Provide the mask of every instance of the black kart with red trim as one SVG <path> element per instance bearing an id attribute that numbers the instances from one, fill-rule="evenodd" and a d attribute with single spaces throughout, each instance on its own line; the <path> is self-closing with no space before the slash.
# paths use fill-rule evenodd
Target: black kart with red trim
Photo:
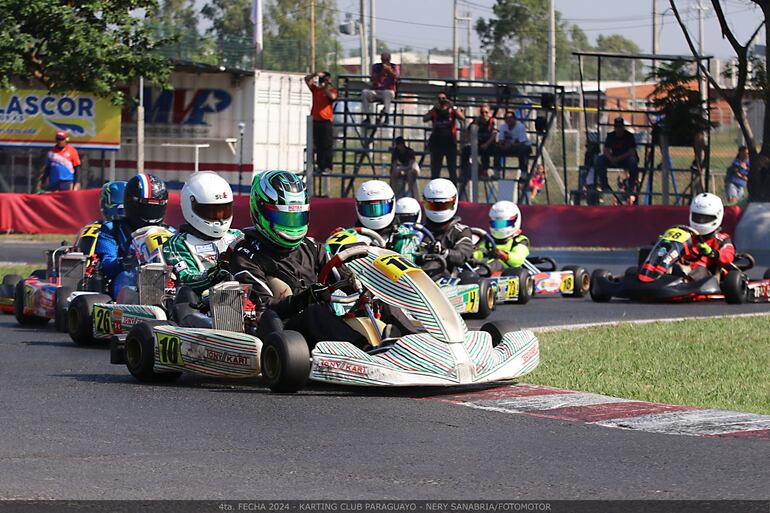
<path id="1" fill-rule="evenodd" d="M 595 302 L 606 302 L 614 298 L 656 302 L 687 302 L 724 299 L 729 303 L 766 302 L 770 296 L 770 280 L 750 280 L 744 272 L 754 267 L 754 258 L 747 254 L 737 254 L 734 263 L 729 267 L 713 272 L 702 266 L 691 270 L 682 266 L 680 262 L 682 255 L 697 254 L 696 234 L 690 227 L 678 226 L 669 229 L 661 236 L 638 268 L 630 268 L 622 277 L 613 277 L 609 271 L 598 269 L 591 274 L 590 295 Z"/>

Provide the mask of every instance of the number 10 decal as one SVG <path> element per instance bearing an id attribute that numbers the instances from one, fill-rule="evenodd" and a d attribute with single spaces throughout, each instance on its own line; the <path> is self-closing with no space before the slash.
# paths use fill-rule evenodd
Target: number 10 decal
<path id="1" fill-rule="evenodd" d="M 180 348 L 180 339 L 175 336 L 162 334 L 158 334 L 157 337 L 159 362 L 162 364 L 182 365 L 182 360 Z"/>

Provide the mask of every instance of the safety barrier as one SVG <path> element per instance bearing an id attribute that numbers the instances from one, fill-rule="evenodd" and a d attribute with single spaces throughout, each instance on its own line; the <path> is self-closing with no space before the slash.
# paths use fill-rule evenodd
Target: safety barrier
<path id="1" fill-rule="evenodd" d="M 521 206 L 524 230 L 536 247 L 604 247 L 617 248 L 642 246 L 650 243 L 669 226 L 676 224 L 686 224 L 688 220 L 688 207 L 662 206 L 639 207 L 629 206 L 605 207 L 578 207 L 562 205 Z M 46 194 L 0 194 L 0 231 L 35 234 L 44 233 L 73 234 L 88 222 L 99 218 L 99 189 Z M 354 199 L 313 198 L 311 205 L 311 235 L 322 240 L 336 227 L 352 226 L 356 220 Z M 487 227 L 488 206 L 483 204 L 461 203 L 459 213 L 464 223 L 472 226 Z M 251 225 L 247 196 L 235 196 L 233 227 L 243 228 Z M 176 227 L 183 223 L 178 193 L 171 193 L 165 222 Z M 723 228 L 732 234 L 741 215 L 740 207 L 726 207 Z"/>

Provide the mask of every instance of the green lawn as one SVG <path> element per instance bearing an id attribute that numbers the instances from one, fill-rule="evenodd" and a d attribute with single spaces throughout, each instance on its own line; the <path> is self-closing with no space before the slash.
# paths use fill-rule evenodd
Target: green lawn
<path id="1" fill-rule="evenodd" d="M 34 270 L 44 268 L 43 264 L 0 264 L 0 277 L 4 277 L 5 275 L 14 274 L 20 275 L 24 278 L 28 277 Z"/>
<path id="2" fill-rule="evenodd" d="M 11 241 L 25 241 L 54 242 L 58 244 L 62 241 L 66 241 L 70 242 L 74 237 L 70 234 L 0 234 L 0 243 L 3 243 Z"/>
<path id="3" fill-rule="evenodd" d="M 533 373 L 525 378 L 527 382 L 639 400 L 770 414 L 770 317 L 762 317 L 664 322 L 640 325 L 624 324 L 615 326 L 540 333 L 541 364 Z"/>

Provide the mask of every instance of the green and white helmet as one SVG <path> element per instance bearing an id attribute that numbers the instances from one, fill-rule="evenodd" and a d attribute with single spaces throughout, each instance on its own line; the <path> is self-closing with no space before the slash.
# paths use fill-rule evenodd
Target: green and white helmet
<path id="1" fill-rule="evenodd" d="M 309 221 L 309 200 L 306 188 L 300 177 L 289 171 L 277 170 L 263 172 L 255 176 L 252 183 L 250 201 L 250 215 L 256 229 L 269 240 L 279 246 L 287 248 L 293 248 L 299 245 L 307 234 Z"/>

